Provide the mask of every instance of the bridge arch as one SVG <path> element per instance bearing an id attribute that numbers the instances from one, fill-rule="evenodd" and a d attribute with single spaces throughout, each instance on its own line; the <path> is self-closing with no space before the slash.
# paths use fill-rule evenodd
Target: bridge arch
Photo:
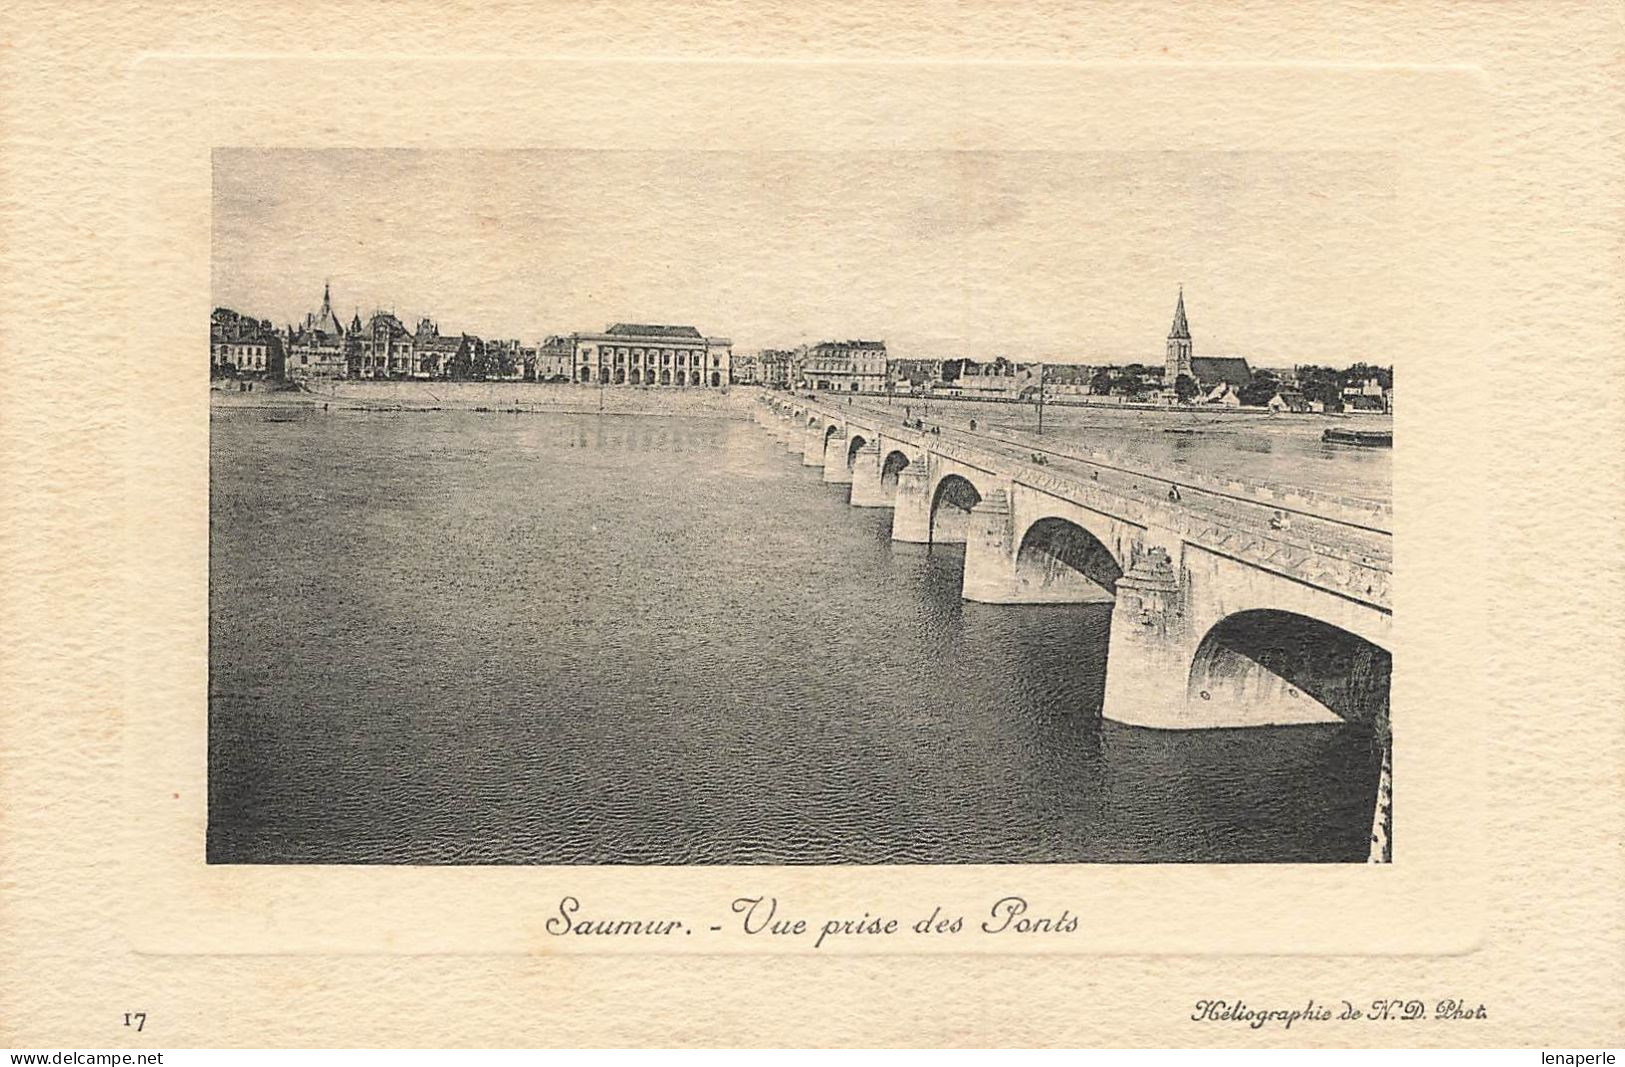
<path id="1" fill-rule="evenodd" d="M 881 487 L 889 491 L 895 490 L 900 472 L 909 466 L 911 461 L 908 455 L 903 451 L 894 449 L 887 453 L 883 462 L 881 476 Z"/>
<path id="2" fill-rule="evenodd" d="M 839 444 L 832 444 L 832 440 L 840 433 L 841 429 L 836 423 L 830 422 L 825 427 L 823 431 L 822 447 L 818 455 L 821 462 L 827 469 L 832 447 L 839 449 Z"/>
<path id="3" fill-rule="evenodd" d="M 1254 716 L 1261 711 L 1278 721 L 1342 721 L 1364 724 L 1387 723 L 1392 660 L 1390 651 L 1344 628 L 1312 617 L 1278 609 L 1251 609 L 1228 614 L 1207 630 L 1198 646 L 1189 671 L 1187 698 L 1194 703 L 1243 706 Z"/>
<path id="4" fill-rule="evenodd" d="M 867 440 L 860 434 L 854 432 L 847 443 L 846 466 L 849 471 L 854 469 L 856 457 L 859 451 L 867 444 Z"/>
<path id="5" fill-rule="evenodd" d="M 929 518 L 930 543 L 964 543 L 968 537 L 971 510 L 982 501 L 982 495 L 970 480 L 961 475 L 949 473 L 940 478 L 932 494 Z"/>
<path id="6" fill-rule="evenodd" d="M 1023 534 L 1016 553 L 1016 575 L 1019 580 L 1044 588 L 1076 585 L 1080 578 L 1115 597 L 1117 583 L 1124 575 L 1124 568 L 1110 547 L 1094 533 L 1075 522 L 1058 516 L 1045 516 L 1032 523 Z"/>

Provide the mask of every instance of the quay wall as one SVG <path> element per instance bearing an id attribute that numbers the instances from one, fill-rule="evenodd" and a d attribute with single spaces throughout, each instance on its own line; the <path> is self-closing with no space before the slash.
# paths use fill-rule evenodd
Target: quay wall
<path id="1" fill-rule="evenodd" d="M 272 382 L 257 382 L 252 392 L 239 392 L 235 382 L 211 389 L 211 405 L 218 407 L 277 407 L 323 405 L 331 407 L 409 411 L 476 410 L 528 413 L 594 413 L 700 416 L 747 420 L 752 417 L 752 389 L 727 389 L 615 386 L 600 387 L 570 383 L 341 380 L 310 385 L 303 389 L 277 389 Z"/>

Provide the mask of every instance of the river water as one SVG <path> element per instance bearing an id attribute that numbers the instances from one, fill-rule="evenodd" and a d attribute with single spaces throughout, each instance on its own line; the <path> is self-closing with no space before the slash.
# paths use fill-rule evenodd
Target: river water
<path id="1" fill-rule="evenodd" d="M 215 863 L 634 864 L 1363 861 L 1377 776 L 1370 737 L 1352 725 L 1161 733 L 1100 720 L 1110 605 L 999 607 L 961 601 L 962 546 L 905 546 L 889 541 L 890 511 L 857 509 L 753 423 L 715 418 L 559 414 L 303 412 L 292 417 L 218 408 L 212 421 L 208 860 Z"/>

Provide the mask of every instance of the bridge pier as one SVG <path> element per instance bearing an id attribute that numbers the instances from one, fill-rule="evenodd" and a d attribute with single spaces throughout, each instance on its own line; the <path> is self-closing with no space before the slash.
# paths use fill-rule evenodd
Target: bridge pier
<path id="1" fill-rule="evenodd" d="M 1339 722 L 1340 716 L 1281 676 L 1248 656 L 1219 648 L 1204 655 L 1202 626 L 1193 626 L 1179 561 L 1165 547 L 1139 548 L 1128 572 L 1117 583 L 1117 602 L 1111 623 L 1103 717 L 1126 724 L 1165 729 L 1206 729 Z"/>
<path id="2" fill-rule="evenodd" d="M 804 466 L 822 466 L 823 462 L 824 442 L 824 426 L 815 424 L 806 427 L 802 437 L 802 458 Z"/>
<path id="3" fill-rule="evenodd" d="M 893 507 L 893 500 L 882 484 L 882 452 L 878 441 L 868 441 L 860 448 L 855 457 L 851 472 L 851 485 L 850 505 L 857 507 Z"/>
<path id="4" fill-rule="evenodd" d="M 965 600 L 990 604 L 1108 603 L 1113 599 L 1109 592 L 1058 560 L 1041 563 L 1025 563 L 1018 558 L 1010 500 L 1004 489 L 997 489 L 981 500 L 971 512 L 964 568 L 962 595 Z"/>
<path id="5" fill-rule="evenodd" d="M 848 438 L 846 434 L 838 433 L 830 439 L 825 448 L 823 482 L 831 484 L 850 484 L 853 480 L 853 476 L 847 465 L 847 456 Z"/>
<path id="6" fill-rule="evenodd" d="M 929 479 L 922 465 L 911 464 L 899 472 L 893 507 L 892 541 L 909 543 L 929 543 L 931 539 L 931 501 L 929 493 Z"/>
<path id="7" fill-rule="evenodd" d="M 778 427 L 780 439 L 787 451 L 798 456 L 802 450 L 802 433 L 804 428 L 800 421 L 792 415 L 786 414 L 781 420 Z"/>
<path id="8" fill-rule="evenodd" d="M 1131 725 L 1161 728 L 1189 728 L 1208 724 L 1191 721 L 1187 711 L 1187 678 L 1195 651 L 1183 607 L 1178 573 L 1167 550 L 1155 547 L 1136 552 L 1128 570 L 1117 583 L 1117 596 L 1111 626 L 1102 717 Z"/>

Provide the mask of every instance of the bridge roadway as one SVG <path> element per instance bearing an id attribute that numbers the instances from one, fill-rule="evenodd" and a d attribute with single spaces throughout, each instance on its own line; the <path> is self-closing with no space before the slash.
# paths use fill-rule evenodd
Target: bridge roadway
<path id="1" fill-rule="evenodd" d="M 1391 660 L 1391 509 L 1375 502 L 1157 468 L 1125 457 L 1067 449 L 1024 435 L 909 428 L 898 412 L 857 403 L 764 393 L 756 416 L 830 483 L 849 484 L 852 506 L 892 508 L 894 541 L 966 544 L 962 595 L 970 602 L 1013 605 L 1113 601 L 1103 715 L 1116 721 L 1166 728 L 1267 725 L 1338 720 L 1386 721 Z"/>

